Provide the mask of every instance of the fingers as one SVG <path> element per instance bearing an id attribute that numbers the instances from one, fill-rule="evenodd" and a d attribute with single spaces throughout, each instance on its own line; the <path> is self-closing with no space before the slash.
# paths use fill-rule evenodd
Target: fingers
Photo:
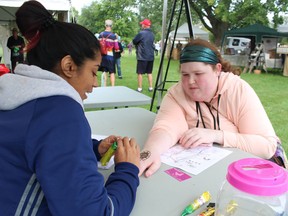
<path id="1" fill-rule="evenodd" d="M 146 168 L 147 167 L 143 167 L 142 162 L 140 162 L 139 172 L 138 176 L 141 176 L 145 170 Z"/>
<path id="2" fill-rule="evenodd" d="M 154 155 L 152 156 L 151 152 L 147 150 L 145 150 L 141 152 L 140 157 L 141 158 L 140 167 L 139 176 L 141 176 L 144 172 L 145 177 L 149 177 L 155 173 L 159 168 L 161 165 L 160 155 Z"/>
<path id="3" fill-rule="evenodd" d="M 123 141 L 123 146 L 128 149 L 132 148 L 130 149 L 134 150 L 135 148 L 136 152 L 137 154 L 137 151 L 140 155 L 140 148 L 138 144 L 136 142 L 135 138 L 131 138 L 125 137 L 121 140 Z"/>
<path id="4" fill-rule="evenodd" d="M 203 129 L 195 128 L 191 129 L 189 129 L 189 130 L 185 132 L 179 140 L 180 145 L 184 147 L 185 148 L 190 148 L 198 146 L 204 143 L 205 143 L 205 139 L 207 139 L 207 134 L 206 138 L 202 137 L 205 135 Z"/>
<path id="5" fill-rule="evenodd" d="M 193 139 L 194 133 L 193 135 L 192 130 L 189 130 L 185 132 L 180 139 L 179 142 L 183 147 L 188 148 L 193 141 Z"/>
<path id="6" fill-rule="evenodd" d="M 123 140 L 122 139 L 117 139 L 117 151 L 123 151 L 123 145 L 124 147 Z"/>
<path id="7" fill-rule="evenodd" d="M 123 139 L 118 139 L 117 141 L 118 145 L 117 149 L 115 153 L 115 163 L 125 162 L 129 162 L 139 167 L 140 163 L 140 148 L 135 139 L 133 138 L 129 139 L 128 137 L 124 137 Z"/>
<path id="8" fill-rule="evenodd" d="M 101 156 L 103 156 L 114 142 L 117 140 L 117 137 L 112 135 L 107 137 L 101 141 L 98 147 L 98 151 Z"/>
<path id="9" fill-rule="evenodd" d="M 135 148 L 136 144 L 136 140 L 133 138 L 129 139 L 131 138 L 125 137 L 122 139 L 125 145 L 132 147 L 134 146 Z"/>
<path id="10" fill-rule="evenodd" d="M 161 162 L 157 161 L 156 161 L 152 163 L 147 169 L 144 173 L 145 177 L 149 178 L 151 175 L 152 175 L 160 168 Z"/>
<path id="11" fill-rule="evenodd" d="M 200 137 L 196 135 L 186 134 L 183 136 L 182 136 L 180 140 L 179 141 L 179 142 L 181 145 L 182 146 L 185 148 L 194 147 L 200 144 L 198 143 L 201 141 Z"/>
<path id="12" fill-rule="evenodd" d="M 107 140 L 107 142 L 112 144 L 113 142 L 117 141 L 117 139 L 121 138 L 121 137 L 113 135 L 108 136 L 105 140 L 106 142 Z"/>

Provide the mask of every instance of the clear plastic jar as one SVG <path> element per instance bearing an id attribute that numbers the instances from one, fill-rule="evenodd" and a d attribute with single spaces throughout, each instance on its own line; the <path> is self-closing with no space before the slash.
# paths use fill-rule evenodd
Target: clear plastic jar
<path id="1" fill-rule="evenodd" d="M 288 175 L 287 171 L 277 165 L 276 164 L 266 160 L 254 158 L 247 158 L 234 162 L 229 165 L 226 178 L 218 194 L 215 210 L 215 215 L 219 216 L 288 216 Z"/>

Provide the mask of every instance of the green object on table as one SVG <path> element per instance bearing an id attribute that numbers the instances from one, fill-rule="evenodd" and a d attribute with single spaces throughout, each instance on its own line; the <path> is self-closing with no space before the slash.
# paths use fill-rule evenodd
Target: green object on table
<path id="1" fill-rule="evenodd" d="M 117 148 L 117 142 L 115 141 L 110 147 L 101 159 L 100 161 L 102 166 L 106 166 L 110 160 Z"/>
<path id="2" fill-rule="evenodd" d="M 181 215 L 181 216 L 185 216 L 190 214 L 192 213 L 199 208 L 205 203 L 209 201 L 211 198 L 211 196 L 209 192 L 207 191 L 203 193 L 200 197 L 196 199 L 184 209 Z"/>

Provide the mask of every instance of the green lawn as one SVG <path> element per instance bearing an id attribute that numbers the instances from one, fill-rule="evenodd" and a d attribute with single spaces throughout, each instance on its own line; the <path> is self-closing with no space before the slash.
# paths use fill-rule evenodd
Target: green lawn
<path id="1" fill-rule="evenodd" d="M 286 112 L 288 111 L 288 78 L 281 75 L 276 75 L 268 73 L 268 74 L 263 73 L 259 75 L 253 74 L 243 74 L 241 77 L 249 83 L 254 89 L 258 95 L 268 115 L 277 134 L 281 140 L 286 152 L 288 152 L 288 116 Z"/>
<path id="2" fill-rule="evenodd" d="M 288 89 L 288 77 L 282 76 L 282 73 L 277 72 L 269 73 L 263 73 L 259 75 L 255 74 L 244 74 L 240 76 L 249 83 L 254 89 L 262 102 L 265 109 L 272 123 L 277 134 L 281 140 L 286 152 L 288 152 L 288 112 Z M 125 52 L 121 59 L 122 70 L 123 80 L 116 78 L 116 85 L 123 85 L 136 90 L 137 88 L 136 61 L 135 51 L 132 55 L 128 55 L 128 50 L 125 50 Z M 168 76 L 167 80 L 171 81 L 175 81 L 179 80 L 179 62 L 171 59 Z M 148 84 L 147 77 L 143 75 L 143 93 L 151 97 L 153 96 L 153 92 L 148 92 Z M 154 65 L 153 76 L 154 80 L 156 80 L 160 59 L 160 55 L 158 55 L 155 60 Z M 167 60 L 164 60 L 163 74 L 165 74 L 166 68 Z M 156 98 L 154 102 L 153 111 L 156 111 L 157 99 L 157 93 Z M 147 109 L 150 109 L 150 105 L 145 106 L 141 106 Z M 166 86 L 167 88 L 174 83 L 168 83 Z"/>

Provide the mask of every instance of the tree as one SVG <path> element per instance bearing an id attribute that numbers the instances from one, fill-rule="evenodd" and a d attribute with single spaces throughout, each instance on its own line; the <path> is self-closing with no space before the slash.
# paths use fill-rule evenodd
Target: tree
<path id="1" fill-rule="evenodd" d="M 77 23 L 78 21 L 79 16 L 79 12 L 77 11 L 75 7 L 71 7 L 70 10 L 70 19 L 72 23 Z"/>
<path id="2" fill-rule="evenodd" d="M 152 22 L 152 30 L 153 30 L 155 34 L 156 40 L 160 40 L 161 38 L 162 30 L 163 8 L 163 0 L 139 0 L 138 5 L 139 5 L 140 19 L 149 18 Z M 177 1 L 174 13 L 174 16 L 172 20 L 172 29 L 170 30 L 175 30 L 176 25 L 178 20 L 178 16 L 180 12 L 180 10 L 181 4 L 180 6 L 181 1 Z M 173 5 L 173 1 L 169 0 L 167 0 L 168 4 L 167 8 L 167 25 L 171 18 Z M 185 9 L 183 4 L 183 8 L 182 11 L 180 15 L 179 26 L 180 26 L 187 21 Z M 194 14 L 192 14 L 192 20 L 194 24 L 196 24 L 200 21 L 198 17 Z"/>
<path id="3" fill-rule="evenodd" d="M 278 25 L 283 23 L 283 16 L 281 13 L 287 11 L 288 4 L 288 0 L 187 0 L 190 4 L 193 24 L 197 24 L 202 23 L 205 28 L 213 35 L 213 42 L 220 47 L 224 32 L 231 29 L 238 28 L 257 23 L 269 26 L 270 21 L 273 24 L 270 26 L 276 28 Z M 156 40 L 160 40 L 162 32 L 163 6 L 163 0 L 103 0 L 91 4 L 91 6 L 87 7 L 82 10 L 82 14 L 79 18 L 79 23 L 85 26 L 93 32 L 99 32 L 103 30 L 105 19 L 112 19 L 115 23 L 113 31 L 117 32 L 121 36 L 132 38 L 140 30 L 139 22 L 146 17 L 152 21 L 152 30 L 155 34 Z M 177 22 L 180 5 L 181 0 L 178 0 L 175 15 L 172 21 L 172 30 L 174 30 Z M 184 9 L 180 18 L 179 26 L 187 21 Z M 168 0 L 168 10 L 171 10 L 174 0 Z M 167 11 L 167 23 L 170 19 L 172 11 Z M 269 14 L 272 18 L 272 20 L 267 19 Z"/>
<path id="4" fill-rule="evenodd" d="M 162 27 L 162 1 L 152 0 L 139 0 L 138 3 L 138 12 L 139 10 L 138 22 L 139 22 L 144 19 L 148 19 L 151 20 L 152 24 L 151 28 L 155 35 L 155 40 L 158 41 L 161 39 Z"/>
<path id="5" fill-rule="evenodd" d="M 192 10 L 196 13 L 207 30 L 208 30 L 213 34 L 215 41 L 214 41 L 216 45 L 220 45 L 222 38 L 224 32 L 231 29 L 236 28 L 242 27 L 253 24 L 257 23 L 262 24 L 268 26 L 269 22 L 267 15 L 270 14 L 273 16 L 273 26 L 275 29 L 278 25 L 283 23 L 283 18 L 280 14 L 281 11 L 287 11 L 288 0 L 268 0 L 264 1 L 258 0 L 204 0 L 189 0 Z"/>
<path id="6" fill-rule="evenodd" d="M 107 18 L 113 20 L 113 32 L 114 32 L 121 36 L 122 40 L 126 38 L 128 40 L 136 35 L 139 29 L 139 24 L 136 11 L 135 13 L 135 0 L 121 0 L 113 1 L 101 0 L 103 1 L 93 2 L 89 7 L 85 7 L 82 9 L 82 13 L 79 19 L 79 23 L 87 28 L 91 31 L 95 33 L 99 33 L 105 29 L 104 23 Z"/>

